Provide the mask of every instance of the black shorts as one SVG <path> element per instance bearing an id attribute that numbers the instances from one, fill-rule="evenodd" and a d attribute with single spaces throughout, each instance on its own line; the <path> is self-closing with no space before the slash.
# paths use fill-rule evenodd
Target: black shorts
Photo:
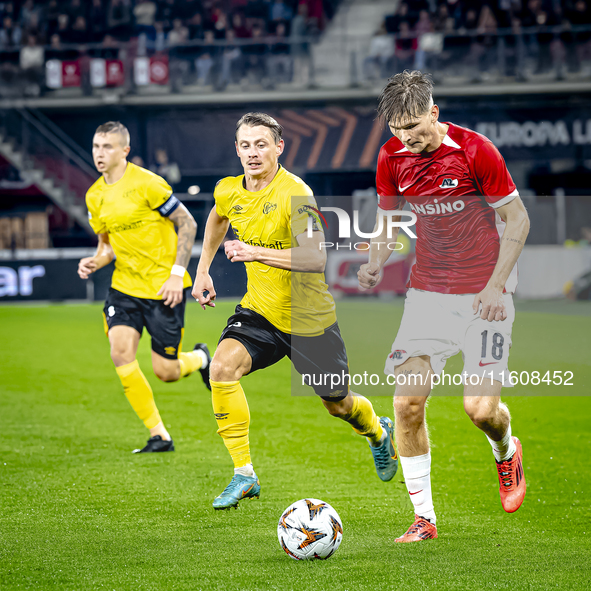
<path id="1" fill-rule="evenodd" d="M 348 395 L 348 386 L 338 386 L 339 390 L 331 388 L 331 381 L 326 375 L 337 374 L 341 376 L 349 373 L 346 349 L 337 323 L 327 328 L 322 335 L 309 337 L 292 335 L 282 332 L 261 315 L 251 310 L 238 305 L 233 316 L 229 318 L 220 338 L 220 342 L 227 338 L 235 339 L 243 344 L 252 358 L 252 365 L 250 373 L 271 366 L 286 356 L 290 358 L 298 373 L 311 377 L 309 385 L 313 387 L 317 395 L 330 401 L 340 401 Z"/>
<path id="2" fill-rule="evenodd" d="M 146 299 L 130 296 L 110 287 L 103 310 L 106 327 L 106 332 L 115 326 L 129 326 L 137 330 L 141 336 L 144 325 L 152 338 L 152 350 L 163 357 L 170 359 L 177 359 L 181 348 L 184 329 L 184 315 L 187 296 L 189 288 L 185 288 L 182 302 L 173 308 L 164 304 L 163 300 Z"/>

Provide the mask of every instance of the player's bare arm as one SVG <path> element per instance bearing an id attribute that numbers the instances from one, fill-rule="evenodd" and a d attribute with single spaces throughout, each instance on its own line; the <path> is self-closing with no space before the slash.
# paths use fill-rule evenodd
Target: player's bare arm
<path id="1" fill-rule="evenodd" d="M 177 254 L 175 263 L 186 268 L 188 265 L 191 257 L 192 249 L 194 243 L 197 230 L 197 225 L 192 215 L 183 204 L 180 204 L 174 212 L 169 217 L 173 222 L 177 228 L 178 237 L 177 246 Z"/>
<path id="2" fill-rule="evenodd" d="M 360 289 L 365 290 L 371 289 L 377 286 L 382 279 L 381 270 L 393 252 L 387 248 L 380 248 L 380 244 L 382 244 L 396 240 L 399 231 L 398 227 L 393 228 L 391 238 L 388 237 L 388 218 L 378 211 L 374 231 L 379 227 L 380 217 L 384 218 L 382 225 L 382 233 L 376 237 L 371 238 L 368 263 L 361 265 L 358 275 Z M 392 221 L 400 221 L 401 217 L 396 215 Z"/>
<path id="3" fill-rule="evenodd" d="M 489 281 L 484 289 L 475 296 L 473 307 L 476 315 L 482 305 L 480 315 L 482 319 L 501 321 L 506 319 L 507 315 L 504 304 L 503 293 L 505 284 L 522 250 L 529 232 L 530 224 L 527 212 L 519 196 L 496 210 L 506 224 L 505 230 L 501 239 L 499 255 L 497 263 Z"/>
<path id="4" fill-rule="evenodd" d="M 101 268 L 109 264 L 114 258 L 114 252 L 109 240 L 108 233 L 98 234 L 98 243 L 96 252 L 94 256 L 82 258 L 79 263 L 78 270 L 79 276 L 83 279 L 88 279 L 89 275 L 95 272 Z"/>
<path id="5" fill-rule="evenodd" d="M 307 234 L 302 234 L 296 237 L 298 247 L 281 250 L 249 245 L 237 240 L 225 242 L 225 250 L 227 258 L 232 262 L 258 262 L 279 269 L 289 270 L 294 272 L 323 273 L 325 268 L 326 260 L 326 251 L 320 246 L 324 240 L 324 232 L 313 232 L 312 237 L 308 238 Z"/>
<path id="6" fill-rule="evenodd" d="M 200 303 L 201 307 L 205 310 L 206 306 L 215 307 L 215 303 L 216 293 L 214 287 L 213 281 L 209 273 L 209 269 L 217 251 L 223 240 L 229 228 L 229 219 L 219 216 L 214 205 L 209 215 L 205 229 L 202 251 L 197 270 L 192 292 L 192 296 Z M 208 292 L 206 296 L 204 292 Z"/>
<path id="7" fill-rule="evenodd" d="M 193 217 L 182 203 L 176 209 L 169 217 L 176 227 L 178 235 L 177 244 L 177 252 L 174 269 L 178 269 L 178 274 L 174 270 L 158 292 L 163 298 L 164 304 L 173 308 L 183 300 L 183 281 L 184 273 L 181 275 L 181 269 L 186 269 L 190 261 L 192 248 L 195 240 L 197 225 Z"/>

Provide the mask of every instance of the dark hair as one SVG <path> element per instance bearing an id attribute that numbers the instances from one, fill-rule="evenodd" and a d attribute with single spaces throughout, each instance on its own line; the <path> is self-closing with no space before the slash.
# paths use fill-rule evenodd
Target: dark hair
<path id="1" fill-rule="evenodd" d="M 128 130 L 121 122 L 117 121 L 110 121 L 101 125 L 96 129 L 95 134 L 103 134 L 116 133 L 120 135 L 122 139 L 121 143 L 124 148 L 130 145 L 130 135 Z"/>
<path id="2" fill-rule="evenodd" d="M 276 144 L 279 144 L 282 138 L 283 128 L 274 118 L 264 113 L 256 112 L 252 112 L 244 115 L 240 118 L 236 125 L 235 138 L 237 142 L 238 132 L 241 126 L 245 125 L 250 127 L 259 126 L 264 126 L 270 129 Z"/>
<path id="3" fill-rule="evenodd" d="M 407 117 L 414 118 L 424 115 L 432 105 L 432 99 L 433 83 L 430 75 L 419 71 L 406 70 L 391 77 L 380 94 L 377 111 L 379 116 L 383 118 L 386 124 L 397 123 Z"/>

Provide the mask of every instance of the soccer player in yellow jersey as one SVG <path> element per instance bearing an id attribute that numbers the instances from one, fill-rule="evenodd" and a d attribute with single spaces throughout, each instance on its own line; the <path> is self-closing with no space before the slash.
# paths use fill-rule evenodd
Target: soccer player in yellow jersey
<path id="1" fill-rule="evenodd" d="M 347 353 L 336 322 L 335 305 L 324 281 L 325 251 L 319 247 L 324 237 L 314 209 L 316 205 L 311 189 L 300 179 L 286 170 L 277 162 L 284 148 L 281 126 L 270 116 L 262 113 L 248 113 L 238 121 L 236 129 L 236 147 L 245 175 L 223 178 L 214 191 L 215 204 L 206 225 L 203 248 L 192 293 L 203 307 L 214 307 L 216 294 L 209 268 L 230 224 L 237 239 L 225 243 L 226 256 L 233 262 L 245 262 L 249 289 L 223 331 L 211 365 L 211 380 L 213 407 L 220 434 L 234 462 L 234 476 L 228 486 L 213 502 L 214 509 L 234 508 L 242 498 L 260 497 L 260 484 L 254 471 L 249 448 L 249 411 L 246 398 L 240 383 L 242 376 L 273 364 L 288 355 L 299 374 L 321 376 L 348 373 Z M 329 380 L 314 388 L 330 414 L 348 422 L 357 433 L 368 438 L 379 477 L 383 480 L 392 480 L 398 464 L 394 447 L 392 421 L 386 417 L 378 418 L 367 398 L 350 393 L 347 384 L 332 388 Z M 306 236 L 309 220 L 314 230 L 311 237 Z"/>
<path id="2" fill-rule="evenodd" d="M 192 282 L 186 269 L 189 262 L 196 232 L 196 223 L 188 211 L 172 193 L 172 189 L 163 178 L 126 160 L 130 150 L 129 132 L 120 122 L 108 122 L 98 127 L 94 136 L 92 153 L 95 165 L 102 175 L 88 190 L 86 198 L 90 224 L 98 236 L 98 247 L 94 256 L 81 259 L 78 269 L 79 276 L 84 279 L 116 258 L 112 282 L 104 308 L 105 327 L 109 339 L 112 359 L 130 404 L 151 433 L 146 447 L 134 451 L 143 453 L 174 451 L 174 444 L 160 417 L 151 388 L 137 362 L 136 353 L 144 325 L 152 338 L 152 366 L 157 377 L 166 382 L 175 381 L 199 369 L 209 389 L 209 353 L 206 345 L 199 342 L 191 352 L 181 352 L 186 296 Z"/>

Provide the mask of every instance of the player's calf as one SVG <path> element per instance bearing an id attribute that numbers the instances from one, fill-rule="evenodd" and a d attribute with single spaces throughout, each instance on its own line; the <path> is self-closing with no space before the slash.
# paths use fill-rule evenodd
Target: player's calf
<path id="1" fill-rule="evenodd" d="M 396 395 L 394 398 L 394 408 L 396 419 L 403 424 L 414 425 L 420 425 L 423 423 L 425 416 L 425 411 L 426 397 L 407 396 L 401 395 Z"/>
<path id="2" fill-rule="evenodd" d="M 333 400 L 327 396 L 322 398 L 324 404 L 330 414 L 349 423 L 356 433 L 367 438 L 379 478 L 384 481 L 391 481 L 398 469 L 398 458 L 394 443 L 394 427 L 392 421 L 387 417 L 378 418 L 370 401 L 364 397 L 357 394 L 350 393 L 340 400 Z"/>
<path id="3" fill-rule="evenodd" d="M 353 397 L 350 392 L 346 397 L 340 397 L 332 398 L 327 396 L 322 398 L 323 404 L 331 416 L 347 421 L 351 414 L 354 403 Z"/>
<path id="4" fill-rule="evenodd" d="M 160 367 L 158 369 L 154 368 L 155 375 L 160 381 L 165 382 L 173 382 L 177 381 L 180 377 L 180 369 L 178 361 L 172 367 L 168 367 L 164 368 Z"/>
<path id="5" fill-rule="evenodd" d="M 163 357 L 163 355 L 152 350 L 152 365 L 154 373 L 158 379 L 164 382 L 170 382 L 177 381 L 180 377 L 181 374 L 179 360 L 176 358 Z M 176 353 L 176 348 L 174 353 L 171 353 L 171 357 Z"/>
<path id="6" fill-rule="evenodd" d="M 474 425 L 491 437 L 501 438 L 506 431 L 510 421 L 510 417 L 506 406 L 500 402 L 500 397 L 497 395 L 484 395 L 480 396 L 466 395 L 464 398 L 464 408 L 466 413 Z"/>
<path id="7" fill-rule="evenodd" d="M 499 396 L 468 396 L 464 397 L 464 407 L 474 424 L 484 431 L 491 446 L 495 458 L 499 481 L 499 492 L 504 510 L 510 513 L 515 512 L 521 505 L 524 499 L 526 491 L 526 483 L 523 466 L 522 453 L 522 446 L 518 439 L 512 436 L 510 416 L 507 406 L 501 402 Z"/>
<path id="8" fill-rule="evenodd" d="M 425 409 L 427 397 L 419 396 L 402 396 L 395 394 L 394 401 L 396 440 L 400 454 L 407 456 L 421 455 L 428 450 L 428 440 L 425 423 Z"/>

